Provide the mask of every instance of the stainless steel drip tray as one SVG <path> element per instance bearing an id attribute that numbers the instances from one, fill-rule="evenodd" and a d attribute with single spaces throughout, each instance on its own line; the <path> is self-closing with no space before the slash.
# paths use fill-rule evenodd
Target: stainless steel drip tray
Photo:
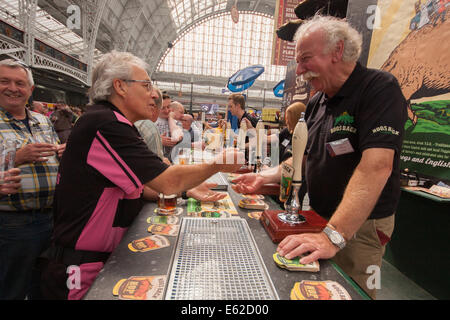
<path id="1" fill-rule="evenodd" d="M 174 256 L 172 261 L 165 299 L 174 300 L 214 300 L 218 299 L 237 300 L 256 300 L 279 299 L 247 223 L 244 219 L 238 218 L 219 219 L 205 218 L 183 218 Z"/>

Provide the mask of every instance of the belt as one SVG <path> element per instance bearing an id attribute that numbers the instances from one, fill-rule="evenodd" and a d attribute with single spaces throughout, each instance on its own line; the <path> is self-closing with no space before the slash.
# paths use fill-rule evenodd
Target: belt
<path id="1" fill-rule="evenodd" d="M 110 255 L 110 252 L 100 252 L 92 251 L 76 250 L 72 248 L 62 247 L 63 246 L 52 245 L 43 255 L 52 260 L 62 263 L 66 265 L 80 265 L 86 263 L 101 262 L 105 263 Z"/>
<path id="2" fill-rule="evenodd" d="M 53 208 L 49 207 L 51 208 L 43 208 L 26 210 L 8 211 L 0 210 L 0 213 L 11 214 L 34 214 L 36 213 L 49 214 L 53 212 Z"/>

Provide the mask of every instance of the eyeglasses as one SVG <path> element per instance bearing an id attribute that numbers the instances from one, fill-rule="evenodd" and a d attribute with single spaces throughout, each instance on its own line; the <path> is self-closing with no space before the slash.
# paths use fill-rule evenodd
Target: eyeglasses
<path id="1" fill-rule="evenodd" d="M 128 82 L 133 82 L 144 83 L 148 91 L 151 91 L 153 89 L 153 85 L 151 81 L 149 80 L 130 80 L 122 79 L 123 81 Z"/>

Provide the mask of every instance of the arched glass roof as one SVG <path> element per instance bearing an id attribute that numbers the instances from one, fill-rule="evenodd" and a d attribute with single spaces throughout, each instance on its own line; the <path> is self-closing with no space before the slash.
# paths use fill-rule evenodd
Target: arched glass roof
<path id="1" fill-rule="evenodd" d="M 257 80 L 278 81 L 285 78 L 286 66 L 276 66 L 271 64 L 271 54 L 274 29 L 274 22 L 273 17 L 255 12 L 241 12 L 239 16 L 239 24 L 234 24 L 229 13 L 221 13 L 210 17 L 184 31 L 175 42 L 172 48 L 168 49 L 161 59 L 157 68 L 157 72 L 169 72 L 218 77 L 228 77 L 237 71 L 250 65 L 261 64 L 265 67 L 265 71 Z"/>

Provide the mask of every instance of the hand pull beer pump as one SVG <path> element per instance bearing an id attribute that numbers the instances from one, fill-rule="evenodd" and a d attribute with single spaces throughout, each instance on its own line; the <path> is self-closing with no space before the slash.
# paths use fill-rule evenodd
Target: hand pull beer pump
<path id="1" fill-rule="evenodd" d="M 301 210 L 301 205 L 298 194 L 302 183 L 302 164 L 304 153 L 306 147 L 308 134 L 307 127 L 303 112 L 295 128 L 292 139 L 293 166 L 294 172 L 288 198 L 285 204 L 285 210 L 265 210 L 261 216 L 261 222 L 263 226 L 268 233 L 273 242 L 277 243 L 281 241 L 287 236 L 293 234 L 321 232 L 327 223 L 327 220 L 322 217 L 312 210 L 305 211 Z"/>
<path id="2" fill-rule="evenodd" d="M 278 214 L 278 217 L 282 222 L 292 224 L 298 224 L 306 222 L 305 218 L 298 213 L 302 210 L 298 195 L 302 182 L 302 163 L 308 136 L 308 132 L 306 122 L 304 118 L 305 113 L 303 112 L 294 130 L 292 140 L 292 149 L 294 173 L 292 183 L 291 192 L 285 204 L 286 212 L 282 212 Z"/>
<path id="3" fill-rule="evenodd" d="M 261 172 L 262 162 L 262 152 L 264 133 L 264 124 L 262 120 L 259 120 L 256 126 L 256 143 L 257 141 L 256 150 L 256 161 L 255 172 L 257 173 Z"/>

